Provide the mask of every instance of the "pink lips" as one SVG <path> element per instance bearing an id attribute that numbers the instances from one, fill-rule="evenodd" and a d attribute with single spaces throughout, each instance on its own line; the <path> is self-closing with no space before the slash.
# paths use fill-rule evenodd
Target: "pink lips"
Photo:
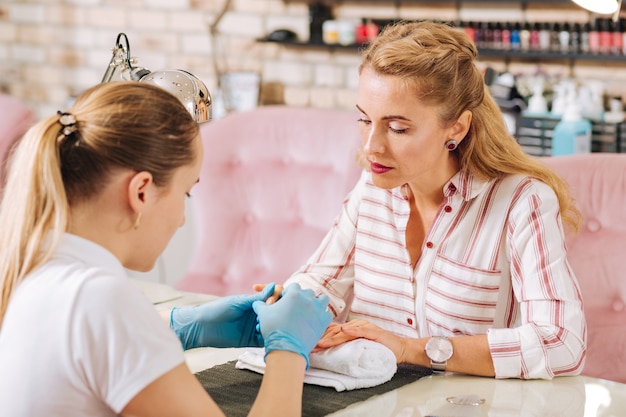
<path id="1" fill-rule="evenodd" d="M 383 174 L 391 170 L 392 168 L 373 162 L 370 162 L 370 168 L 372 173 L 377 174 Z"/>

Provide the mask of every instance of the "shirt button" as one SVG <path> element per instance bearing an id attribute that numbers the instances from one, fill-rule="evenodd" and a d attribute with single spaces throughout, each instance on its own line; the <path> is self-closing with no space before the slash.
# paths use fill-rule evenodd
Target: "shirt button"
<path id="1" fill-rule="evenodd" d="M 413 323 L 413 322 L 412 318 L 408 317 L 410 318 L 407 318 L 407 323 L 410 325 L 414 324 Z"/>
<path id="2" fill-rule="evenodd" d="M 448 213 L 450 213 L 452 211 L 452 207 L 448 205 L 447 204 L 444 208 L 444 211 Z"/>
<path id="3" fill-rule="evenodd" d="M 426 247 L 429 248 L 433 248 L 434 244 L 432 242 L 428 241 L 426 244 Z"/>

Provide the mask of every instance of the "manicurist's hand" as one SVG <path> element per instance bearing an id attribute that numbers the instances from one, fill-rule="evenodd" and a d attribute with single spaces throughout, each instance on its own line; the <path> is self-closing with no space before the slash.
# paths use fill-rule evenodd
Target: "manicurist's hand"
<path id="1" fill-rule="evenodd" d="M 406 339 L 405 339 L 364 320 L 356 319 L 343 324 L 334 323 L 330 325 L 316 346 L 314 351 L 320 351 L 355 339 L 362 338 L 378 342 L 384 345 L 394 352 L 398 363 L 406 362 Z"/>
<path id="2" fill-rule="evenodd" d="M 191 306 L 179 308 L 173 308 L 170 314 L 170 326 L 178 336 L 185 349 L 201 347 L 260 347 L 264 345 L 263 339 L 257 328 L 257 316 L 252 307 L 256 301 L 264 302 L 274 293 L 274 284 L 267 284 L 261 291 L 251 295 L 240 295 L 224 297 L 196 306 Z"/>
<path id="3" fill-rule="evenodd" d="M 274 291 L 272 295 L 271 296 L 267 298 L 266 303 L 268 304 L 272 304 L 274 303 L 280 298 L 284 288 L 282 285 L 275 285 Z M 266 286 L 266 284 L 254 284 L 253 286 L 253 290 L 258 292 L 263 291 Z"/>
<path id="4" fill-rule="evenodd" d="M 252 307 L 258 316 L 260 330 L 264 339 L 266 356 L 271 352 L 277 350 L 291 351 L 302 355 L 306 360 L 308 369 L 308 356 L 332 320 L 332 315 L 327 309 L 330 299 L 325 295 L 316 296 L 312 290 L 302 290 L 298 284 L 291 284 L 284 290 L 280 299 L 271 305 L 261 301 L 255 302 Z"/>

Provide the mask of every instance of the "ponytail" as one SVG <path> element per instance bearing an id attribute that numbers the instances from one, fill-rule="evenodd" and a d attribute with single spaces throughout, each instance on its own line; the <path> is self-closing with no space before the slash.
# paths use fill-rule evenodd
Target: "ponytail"
<path id="1" fill-rule="evenodd" d="M 6 311 L 10 297 L 21 281 L 31 272 L 48 259 L 58 244 L 67 226 L 68 206 L 61 174 L 57 140 L 63 127 L 59 122 L 59 114 L 46 119 L 33 126 L 20 141 L 10 157 L 7 181 L 0 207 L 0 283 L 0 325 Z M 45 243 L 45 251 L 41 250 Z"/>

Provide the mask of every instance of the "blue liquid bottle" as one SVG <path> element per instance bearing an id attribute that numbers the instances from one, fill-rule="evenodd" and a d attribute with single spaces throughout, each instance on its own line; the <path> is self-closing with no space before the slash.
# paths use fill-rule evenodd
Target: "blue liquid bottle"
<path id="1" fill-rule="evenodd" d="M 569 100 L 561 120 L 555 127 L 553 131 L 552 142 L 552 156 L 557 156 L 587 153 L 591 153 L 591 142 L 592 126 L 589 120 L 582 118 L 580 110 L 575 100 Z"/>

